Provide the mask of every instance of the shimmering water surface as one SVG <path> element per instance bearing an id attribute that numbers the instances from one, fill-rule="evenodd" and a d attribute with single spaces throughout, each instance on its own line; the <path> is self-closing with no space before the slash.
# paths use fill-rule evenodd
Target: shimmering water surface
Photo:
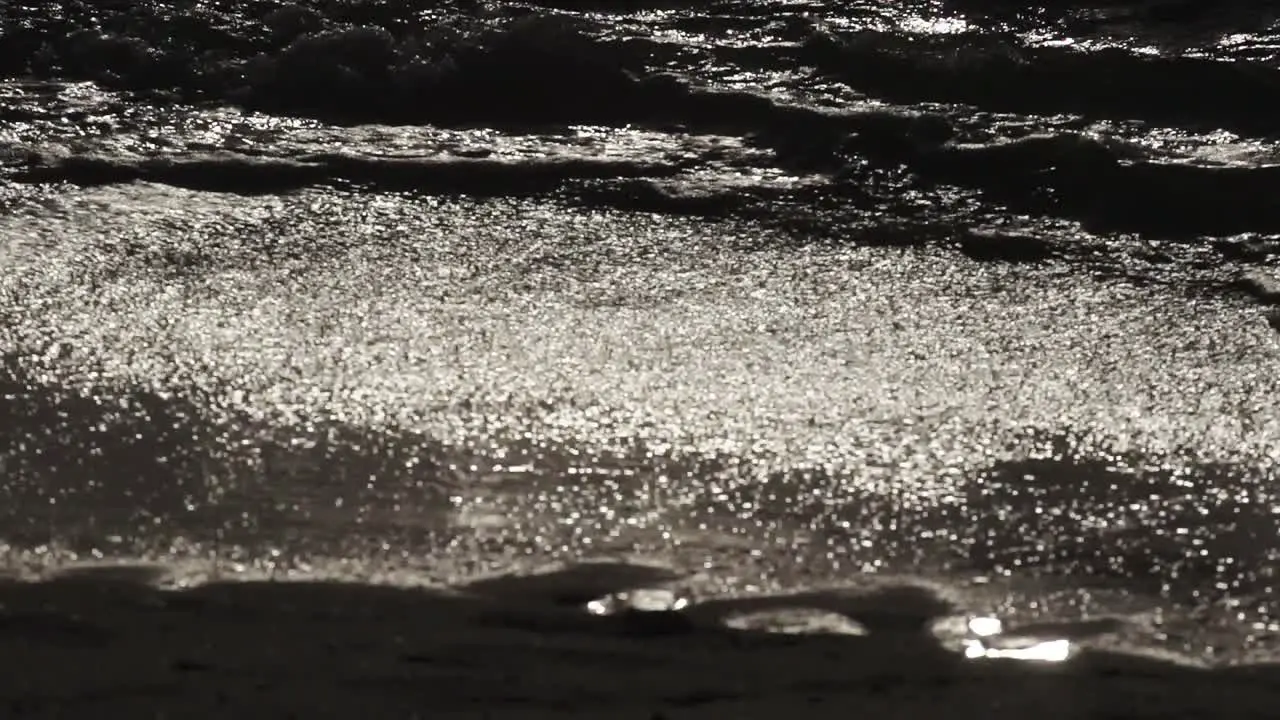
<path id="1" fill-rule="evenodd" d="M 1236 2 L 1211 15 L 1178 3 L 1096 3 L 1069 11 L 977 2 L 773 2 L 665 3 L 620 14 L 606 3 L 242 2 L 8 2 L 0 15 L 0 201 L 0 542 L 12 567 L 37 572 L 75 560 L 159 558 L 187 580 L 212 572 L 454 581 L 497 570 L 534 568 L 559 559 L 634 557 L 690 573 L 684 589 L 696 598 L 854 584 L 889 575 L 931 584 L 969 610 L 1017 623 L 1118 618 L 1091 642 L 1217 661 L 1275 659 L 1279 645 L 1280 319 L 1278 173 L 1275 22 L 1259 3 Z"/>

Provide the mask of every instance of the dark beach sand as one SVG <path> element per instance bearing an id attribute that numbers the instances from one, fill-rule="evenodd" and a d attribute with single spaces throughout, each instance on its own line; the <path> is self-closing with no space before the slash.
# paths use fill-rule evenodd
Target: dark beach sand
<path id="1" fill-rule="evenodd" d="M 1083 650 L 1063 664 L 969 659 L 940 646 L 928 623 L 950 611 L 946 603 L 918 586 L 889 584 L 865 593 L 812 594 L 793 599 L 726 600 L 696 605 L 683 616 L 589 616 L 570 600 L 662 573 L 612 564 L 531 577 L 508 577 L 446 591 L 344 583 L 265 581 L 211 583 L 184 590 L 157 590 L 151 583 L 164 571 L 148 566 L 102 567 L 69 572 L 40 582 L 9 582 L 0 587 L 0 702 L 7 717 L 368 717 L 529 718 L 558 717 L 681 718 L 772 718 L 791 713 L 805 717 L 1106 718 L 1271 718 L 1280 704 L 1280 667 L 1210 669 L 1102 651 Z M 819 607 L 852 617 L 866 634 L 782 634 L 724 628 L 723 617 L 772 604 Z"/>

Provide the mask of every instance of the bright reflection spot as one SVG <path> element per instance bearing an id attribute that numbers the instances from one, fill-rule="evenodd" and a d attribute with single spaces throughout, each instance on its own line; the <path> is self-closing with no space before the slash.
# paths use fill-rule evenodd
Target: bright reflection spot
<path id="1" fill-rule="evenodd" d="M 1221 37 L 1218 42 L 1219 46 L 1228 47 L 1245 45 L 1256 40 L 1257 36 L 1249 34 L 1239 33 L 1228 34 Z"/>
<path id="2" fill-rule="evenodd" d="M 588 602 L 585 607 L 588 613 L 594 615 L 609 615 L 627 610 L 646 612 L 677 612 L 690 606 L 690 599 L 672 591 L 663 589 L 641 589 L 627 592 L 621 592 Z"/>
<path id="3" fill-rule="evenodd" d="M 976 617 L 969 620 L 968 626 L 970 631 L 975 635 L 981 637 L 987 637 L 1000 634 L 1003 630 L 1002 624 L 999 619 L 990 617 Z"/>
<path id="4" fill-rule="evenodd" d="M 966 642 L 965 653 L 966 658 L 975 659 L 1007 659 L 1042 662 L 1062 662 L 1067 660 L 1071 653 L 1071 646 L 1069 641 L 1065 639 L 1059 639 L 1016 648 L 993 648 L 987 647 L 979 640 L 970 640 Z"/>
<path id="5" fill-rule="evenodd" d="M 956 34 L 970 31 L 973 27 L 962 18 L 943 18 L 931 19 L 920 17 L 910 17 L 901 21 L 900 25 L 902 30 L 909 33 L 928 34 Z"/>

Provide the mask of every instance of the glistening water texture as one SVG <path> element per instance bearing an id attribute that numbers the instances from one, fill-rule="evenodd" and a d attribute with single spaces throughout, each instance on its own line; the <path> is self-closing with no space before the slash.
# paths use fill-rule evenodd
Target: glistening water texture
<path id="1" fill-rule="evenodd" d="M 645 10 L 444 3 L 146 3 L 102 11 L 84 2 L 7 4 L 0 65 L 13 79 L 0 86 L 0 339 L 3 343 L 0 534 L 12 563 L 47 569 L 72 559 L 159 558 L 189 580 L 209 571 L 457 581 L 495 570 L 536 568 L 551 560 L 627 556 L 685 571 L 694 599 L 865 583 L 903 574 L 1010 623 L 1114 617 L 1093 642 L 1231 660 L 1275 657 L 1277 608 L 1280 327 L 1274 118 L 1258 100 L 1274 94 L 1273 37 L 1259 12 L 1165 19 L 1137 9 L 1022 12 L 966 2 L 851 4 L 839 13 L 807 4 L 728 2 Z"/>

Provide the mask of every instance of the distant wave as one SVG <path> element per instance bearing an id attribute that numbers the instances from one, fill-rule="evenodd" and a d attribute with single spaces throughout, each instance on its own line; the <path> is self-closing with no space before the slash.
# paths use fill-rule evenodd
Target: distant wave
<path id="1" fill-rule="evenodd" d="M 846 36 L 815 34 L 806 45 L 808 59 L 826 73 L 873 97 L 898 102 L 940 102 L 969 104 L 984 110 L 1048 115 L 1070 113 L 1097 118 L 1131 120 L 1214 129 L 1225 128 L 1249 134 L 1271 136 L 1280 133 L 1280 122 L 1272 108 L 1280 95 L 1280 70 L 1256 63 L 1242 61 L 1226 62 L 1204 58 L 1145 55 L 1118 48 L 1085 51 L 1072 47 L 1032 47 L 1014 37 L 974 33 L 919 37 L 875 32 L 862 32 Z"/>
<path id="2" fill-rule="evenodd" d="M 26 166 L 13 176 L 23 182 L 69 182 L 82 185 L 99 185 L 138 181 L 158 182 L 192 189 L 241 192 L 275 192 L 337 181 L 369 184 L 382 189 L 406 189 L 489 195 L 511 195 L 550 189 L 569 179 L 612 178 L 673 175 L 680 169 L 676 164 L 584 158 L 513 161 L 446 156 L 423 158 L 362 156 L 342 153 L 311 154 L 292 157 L 266 157 L 227 152 L 166 157 L 134 157 L 78 154 L 48 155 L 32 153 Z"/>
<path id="3" fill-rule="evenodd" d="M 489 159 L 442 154 L 428 157 L 390 157 L 340 153 L 310 153 L 281 157 L 225 152 L 139 156 L 14 147 L 3 150 L 9 178 L 26 183 L 68 182 L 86 186 L 146 180 L 194 189 L 249 193 L 282 191 L 321 184 L 350 183 L 381 189 L 489 196 L 547 194 L 578 186 L 577 197 L 598 204 L 681 214 L 716 215 L 764 202 L 828 195 L 853 208 L 876 210 L 892 199 L 862 190 L 865 172 L 858 165 L 869 157 L 881 165 L 905 165 L 921 183 L 968 188 L 1019 212 L 1076 219 L 1092 230 L 1149 233 L 1168 237 L 1231 236 L 1249 232 L 1280 233 L 1280 165 L 1210 165 L 1148 157 L 1145 151 L 1069 132 L 982 143 L 960 143 L 927 133 L 947 133 L 944 118 L 873 113 L 831 114 L 770 105 L 774 123 L 762 122 L 757 141 L 773 145 L 781 163 L 811 170 L 821 168 L 827 179 L 824 186 L 805 183 L 775 189 L 726 187 L 724 192 L 672 193 L 651 181 L 667 179 L 676 187 L 707 158 L 693 157 L 676 160 L 612 159 L 582 155 L 559 158 Z M 772 209 L 777 213 L 802 212 L 804 208 L 783 202 Z"/>
<path id="4" fill-rule="evenodd" d="M 1280 92 L 1280 70 L 1255 63 L 1039 46 L 1004 35 L 969 33 L 929 36 L 880 32 L 834 33 L 810 21 L 792 23 L 775 57 L 779 65 L 800 64 L 872 98 L 902 103 L 840 110 L 779 99 L 756 90 L 707 87 L 686 76 L 649 67 L 651 45 L 607 39 L 589 17 L 545 14 L 526 7 L 440 3 L 430 14 L 409 3 L 207 3 L 190 13 L 171 2 L 131 3 L 112 14 L 93 13 L 90 4 L 68 1 L 7 6 L 0 13 L 0 73 L 41 78 L 86 79 L 157 102 L 206 103 L 349 124 L 376 123 L 527 129 L 573 125 L 635 126 L 682 133 L 738 135 L 769 151 L 782 169 L 826 178 L 826 197 L 863 212 L 915 213 L 897 199 L 914 193 L 935 211 L 946 204 L 944 188 L 957 188 L 1019 213 L 1080 221 L 1087 229 L 1191 237 L 1280 232 L 1280 166 L 1266 162 L 1209 163 L 1071 127 L 968 137 L 960 126 L 966 114 L 1002 112 L 1126 121 L 1199 129 L 1225 128 L 1262 138 L 1280 134 L 1271 105 Z M 610 160 L 589 157 L 513 161 L 460 157 L 390 158 L 328 153 L 281 157 L 199 153 L 141 157 L 35 147 L 9 147 L 0 168 L 16 181 L 96 184 L 145 180 L 202 189 L 267 192 L 328 182 L 492 195 L 549 192 L 575 181 L 614 181 L 577 193 L 582 201 L 661 211 L 714 215 L 786 198 L 787 191 L 770 190 L 733 200 L 730 192 L 691 195 L 668 192 L 652 181 L 696 170 L 699 160 Z M 804 184 L 790 199 L 815 203 L 813 184 Z M 795 218 L 803 208 L 780 201 L 777 211 Z M 549 3 L 616 10 L 616 3 Z M 0 108 L 0 115 L 24 119 L 18 108 Z M 888 190 L 873 189 L 888 176 Z"/>

